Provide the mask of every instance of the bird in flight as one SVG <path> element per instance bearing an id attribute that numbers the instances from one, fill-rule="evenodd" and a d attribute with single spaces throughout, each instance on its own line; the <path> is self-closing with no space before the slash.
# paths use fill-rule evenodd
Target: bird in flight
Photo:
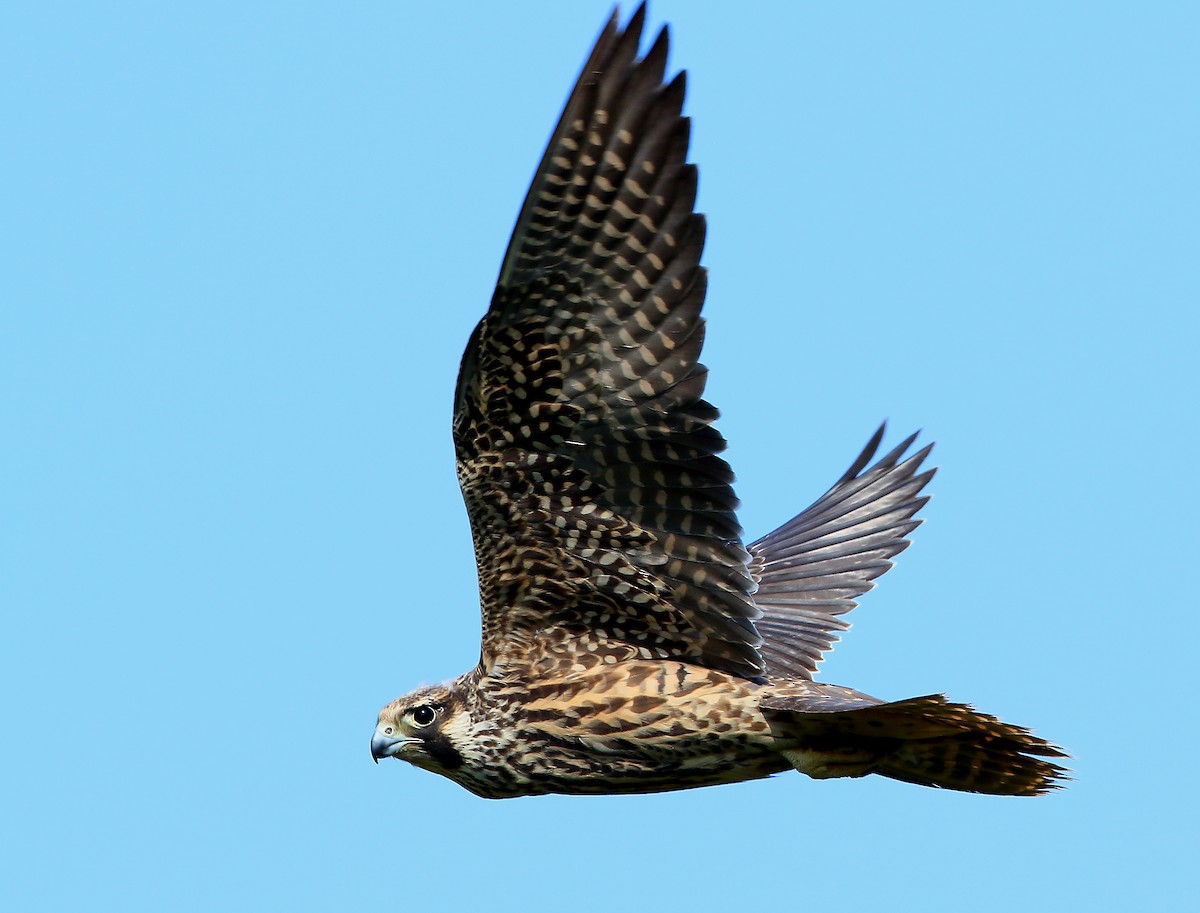
<path id="1" fill-rule="evenodd" d="M 467 342 L 452 413 L 457 472 L 471 525 L 479 581 L 482 630 L 479 665 L 455 680 L 416 690 L 384 706 L 370 744 L 373 758 L 394 757 L 449 778 L 479 796 L 648 793 L 757 779 L 793 768 L 814 778 L 878 775 L 922 785 L 989 794 L 1038 795 L 1059 786 L 1062 751 L 1030 732 L 937 694 L 890 702 L 812 679 L 818 663 L 848 625 L 842 618 L 906 546 L 934 470 L 922 468 L 930 446 L 909 454 L 915 435 L 876 460 L 882 426 L 833 487 L 794 519 L 748 546 L 743 543 L 723 437 L 712 427 L 718 412 L 703 398 L 707 370 L 700 364 L 706 272 L 700 265 L 706 221 L 694 211 L 698 172 L 688 161 L 689 120 L 682 116 L 685 73 L 664 81 L 669 36 L 665 27 L 643 58 L 638 56 L 645 6 L 620 30 L 615 11 L 601 33 L 566 103 L 519 214 L 490 306 Z"/>

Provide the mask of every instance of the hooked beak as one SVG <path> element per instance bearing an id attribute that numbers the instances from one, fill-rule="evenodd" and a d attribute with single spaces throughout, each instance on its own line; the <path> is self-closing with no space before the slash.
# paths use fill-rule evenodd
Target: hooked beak
<path id="1" fill-rule="evenodd" d="M 371 755 L 376 764 L 380 758 L 397 756 L 406 746 L 419 742 L 419 739 L 397 737 L 392 734 L 392 727 L 381 724 L 377 728 L 371 740 Z"/>

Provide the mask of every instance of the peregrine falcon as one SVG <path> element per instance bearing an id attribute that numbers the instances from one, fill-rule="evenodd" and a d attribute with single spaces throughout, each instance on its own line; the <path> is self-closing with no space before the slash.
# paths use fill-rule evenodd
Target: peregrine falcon
<path id="1" fill-rule="evenodd" d="M 646 793 L 758 779 L 793 768 L 814 778 L 882 776 L 922 785 L 989 794 L 1038 795 L 1059 786 L 1062 751 L 1028 731 L 937 695 L 890 702 L 812 679 L 818 663 L 848 625 L 842 618 L 908 544 L 933 469 L 922 468 L 931 446 L 910 453 L 915 434 L 876 460 L 882 426 L 835 485 L 793 520 L 745 546 L 716 411 L 703 397 L 707 370 L 700 364 L 707 271 L 699 265 L 707 227 L 694 208 L 698 172 L 688 161 L 689 121 L 683 115 L 685 73 L 665 81 L 669 34 L 664 27 L 644 57 L 637 56 L 646 11 L 640 7 L 622 31 L 614 11 L 582 68 L 520 211 L 489 309 L 468 340 L 458 379 L 452 418 L 457 471 L 473 534 L 483 627 L 479 665 L 455 680 L 410 692 L 383 707 L 370 745 L 373 758 L 394 757 L 449 778 L 479 796 Z"/>

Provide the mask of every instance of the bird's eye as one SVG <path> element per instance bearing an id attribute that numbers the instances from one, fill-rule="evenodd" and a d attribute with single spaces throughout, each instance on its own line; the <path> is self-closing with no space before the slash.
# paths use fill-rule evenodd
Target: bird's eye
<path id="1" fill-rule="evenodd" d="M 430 725 L 436 717 L 436 712 L 433 707 L 425 704 L 414 709 L 411 714 L 413 722 L 417 725 L 422 727 Z"/>

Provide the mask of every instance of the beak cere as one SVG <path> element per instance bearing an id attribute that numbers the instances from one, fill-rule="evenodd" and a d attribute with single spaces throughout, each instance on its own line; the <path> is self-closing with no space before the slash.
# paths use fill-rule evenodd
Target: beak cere
<path id="1" fill-rule="evenodd" d="M 385 727 L 381 725 L 376 730 L 371 740 L 371 755 L 377 764 L 380 758 L 395 756 L 404 745 L 414 740 L 395 737 L 384 732 Z"/>

